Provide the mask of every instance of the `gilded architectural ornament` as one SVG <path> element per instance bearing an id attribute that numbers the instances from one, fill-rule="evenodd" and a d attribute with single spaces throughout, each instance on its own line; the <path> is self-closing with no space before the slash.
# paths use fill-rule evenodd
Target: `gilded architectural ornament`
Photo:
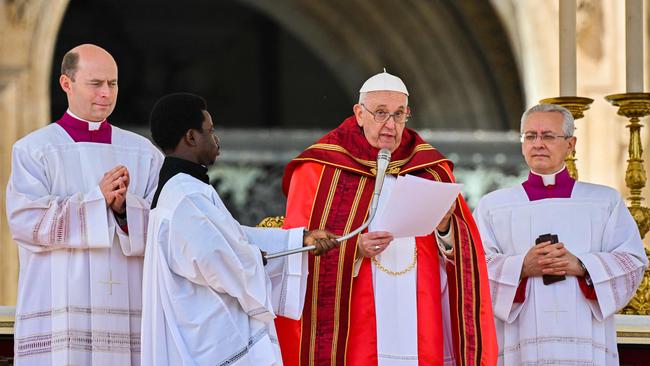
<path id="1" fill-rule="evenodd" d="M 564 107 L 570 111 L 574 119 L 577 120 L 584 117 L 584 111 L 588 110 L 593 100 L 589 98 L 581 97 L 564 96 L 562 97 L 548 98 L 540 100 L 540 103 L 545 104 L 555 104 Z M 578 172 L 576 164 L 577 159 L 575 158 L 576 153 L 574 149 L 571 154 L 565 158 L 565 163 L 571 177 L 578 180 Z"/>
<path id="2" fill-rule="evenodd" d="M 263 219 L 262 220 L 257 226 L 258 227 L 275 228 L 279 228 L 283 226 L 285 216 L 273 216 L 271 217 L 267 217 Z"/>
<path id="3" fill-rule="evenodd" d="M 643 151 L 640 134 L 641 125 L 640 118 L 650 114 L 650 93 L 626 93 L 611 95 L 604 97 L 615 106 L 619 107 L 618 114 L 624 116 L 631 121 L 626 127 L 630 129 L 630 140 L 628 150 L 629 159 L 625 177 L 626 186 L 630 189 L 630 197 L 628 198 L 631 204 L 629 208 L 639 227 L 641 237 L 645 237 L 646 233 L 650 230 L 650 209 L 641 206 L 641 201 L 645 198 L 641 197 L 641 192 L 646 183 L 646 173 L 643 164 L 644 161 L 642 157 Z"/>
<path id="4" fill-rule="evenodd" d="M 650 93 L 623 93 L 606 96 L 605 99 L 618 108 L 618 114 L 629 119 L 630 123 L 626 126 L 630 131 L 630 140 L 628 150 L 629 159 L 625 177 L 626 186 L 630 189 L 630 204 L 629 209 L 638 226 L 642 239 L 650 229 L 650 209 L 641 205 L 642 198 L 641 193 L 646 183 L 646 174 L 643 164 L 643 149 L 640 134 L 641 124 L 639 119 L 650 114 Z M 622 312 L 627 314 L 650 315 L 650 269 L 646 269 L 640 286 L 635 295 Z M 646 256 L 650 257 L 650 253 L 646 248 Z"/>

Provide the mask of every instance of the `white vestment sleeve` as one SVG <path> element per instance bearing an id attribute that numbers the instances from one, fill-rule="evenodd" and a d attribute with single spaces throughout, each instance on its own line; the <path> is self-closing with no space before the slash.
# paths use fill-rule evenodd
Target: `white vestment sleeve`
<path id="1" fill-rule="evenodd" d="M 153 160 L 148 176 L 144 198 L 138 196 L 127 192 L 126 201 L 126 213 L 128 229 L 128 234 L 123 231 L 117 224 L 115 224 L 118 238 L 123 254 L 127 256 L 144 256 L 147 235 L 148 221 L 151 202 L 157 186 L 159 170 L 162 164 L 162 155 L 158 152 L 153 155 Z M 143 175 L 145 172 L 130 172 L 130 174 L 136 174 Z"/>
<path id="2" fill-rule="evenodd" d="M 241 307 L 249 316 L 264 322 L 272 320 L 274 315 L 270 297 L 270 284 L 262 262 L 262 258 L 258 248 L 250 244 L 242 228 L 227 211 L 221 210 L 206 196 L 199 194 L 193 194 L 183 198 L 174 212 L 170 241 L 172 253 L 169 265 L 172 271 L 194 283 L 212 288 L 216 292 L 225 293 L 237 300 Z"/>
<path id="3" fill-rule="evenodd" d="M 518 288 L 524 259 L 524 255 L 505 255 L 499 245 L 493 232 L 493 225 L 488 215 L 482 210 L 481 201 L 473 214 L 480 233 L 485 252 L 493 306 L 494 316 L 499 319 L 505 322 L 512 323 L 517 317 L 522 308 L 521 303 L 514 303 L 514 299 Z M 530 282 L 525 290 L 527 294 Z"/>
<path id="4" fill-rule="evenodd" d="M 272 300 L 275 313 L 293 319 L 299 319 L 302 313 L 307 284 L 308 264 L 308 254 L 306 252 L 270 259 L 265 267 L 272 284 Z M 271 228 L 255 228 L 243 226 L 248 238 L 251 243 L 268 253 L 272 253 L 299 248 L 303 245 L 303 228 L 298 228 L 287 230 Z"/>
<path id="5" fill-rule="evenodd" d="M 128 230 L 128 234 L 121 229 L 116 223 L 118 238 L 123 254 L 127 256 L 143 256 L 145 249 L 147 230 L 147 226 L 151 202 L 127 192 L 126 202 L 126 209 Z"/>
<path id="6" fill-rule="evenodd" d="M 60 197 L 50 193 L 52 183 L 46 173 L 46 169 L 41 160 L 21 148 L 14 146 L 12 154 L 12 171 L 6 191 L 6 204 L 8 221 L 14 238 L 19 245 L 32 252 L 39 252 L 67 248 L 106 248 L 111 246 L 113 235 L 108 218 L 108 209 L 104 198 L 98 186 L 88 192 L 80 192 L 68 197 Z"/>
<path id="7" fill-rule="evenodd" d="M 488 252 L 486 248 L 486 258 L 488 265 L 488 273 L 490 284 L 494 315 L 499 319 L 508 323 L 514 322 L 522 309 L 522 303 L 514 303 L 514 299 L 520 282 L 519 277 L 521 273 L 523 263 L 524 255 L 505 255 L 494 252 Z M 530 281 L 528 281 L 525 291 L 528 295 L 530 285 Z"/>
<path id="8" fill-rule="evenodd" d="M 611 215 L 607 222 L 603 237 L 602 251 L 576 255 L 584 264 L 592 280 L 597 296 L 597 301 L 588 301 L 595 317 L 600 321 L 614 314 L 623 308 L 633 296 L 642 278 L 648 262 L 636 223 L 629 212 L 622 198 L 619 196 Z"/>

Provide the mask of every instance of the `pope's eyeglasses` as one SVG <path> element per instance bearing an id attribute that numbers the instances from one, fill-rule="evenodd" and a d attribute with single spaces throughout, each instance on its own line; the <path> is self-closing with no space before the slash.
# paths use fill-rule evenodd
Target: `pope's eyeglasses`
<path id="1" fill-rule="evenodd" d="M 379 123 L 384 124 L 392 117 L 396 124 L 404 125 L 412 115 L 403 111 L 397 111 L 391 114 L 387 111 L 379 109 L 375 111 L 370 111 L 363 103 L 359 104 L 369 113 L 373 116 L 375 122 Z"/>

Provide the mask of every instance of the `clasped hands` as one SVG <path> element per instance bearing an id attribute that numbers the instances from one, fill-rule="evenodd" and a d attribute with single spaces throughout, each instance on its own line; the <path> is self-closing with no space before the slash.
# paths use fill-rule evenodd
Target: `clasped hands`
<path id="1" fill-rule="evenodd" d="M 126 167 L 121 165 L 118 165 L 104 174 L 99 183 L 100 189 L 105 199 L 107 207 L 110 207 L 112 211 L 120 215 L 125 213 L 126 209 L 126 194 L 129 183 L 129 173 Z"/>
<path id="2" fill-rule="evenodd" d="M 533 246 L 527 253 L 524 258 L 521 275 L 521 278 L 533 277 L 537 277 L 545 275 L 559 275 L 557 276 L 567 275 L 579 277 L 583 277 L 586 273 L 580 264 L 579 259 L 568 250 L 562 242 L 553 244 L 549 241 Z"/>

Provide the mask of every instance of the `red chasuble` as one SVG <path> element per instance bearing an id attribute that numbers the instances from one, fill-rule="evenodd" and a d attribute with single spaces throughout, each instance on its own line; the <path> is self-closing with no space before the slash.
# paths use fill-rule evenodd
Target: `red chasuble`
<path id="1" fill-rule="evenodd" d="M 376 323 L 371 266 L 369 259 L 363 259 L 358 276 L 354 277 L 353 272 L 358 236 L 322 256 L 309 258 L 309 278 L 302 321 L 294 321 L 281 318 L 276 321 L 285 365 L 377 365 Z M 362 224 L 367 217 L 375 180 L 377 149 L 370 146 L 353 116 L 308 148 L 287 166 L 283 181 L 283 189 L 288 198 L 285 228 L 307 226 L 311 229 L 325 229 L 339 235 L 346 234 Z M 453 219 L 455 242 L 455 263 L 447 265 L 452 329 L 455 357 L 459 365 L 495 365 L 497 357 L 497 348 L 484 253 L 476 225 L 464 200 L 459 197 Z M 438 251 L 434 235 L 416 238 L 417 260 L 418 357 L 420 365 L 441 365 L 443 358 L 442 322 Z M 453 182 L 452 163 L 414 132 L 407 128 L 387 170 L 387 174 L 400 175 L 409 174 L 436 181 Z"/>

